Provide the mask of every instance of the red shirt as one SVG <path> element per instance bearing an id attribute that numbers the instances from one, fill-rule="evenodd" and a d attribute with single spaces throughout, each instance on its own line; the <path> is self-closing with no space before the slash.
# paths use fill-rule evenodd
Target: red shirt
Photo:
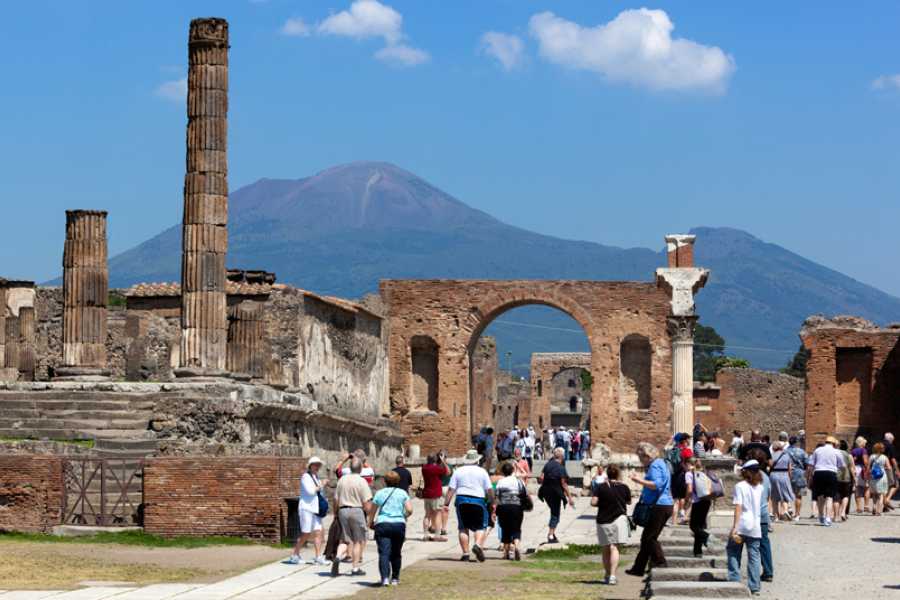
<path id="1" fill-rule="evenodd" d="M 435 499 L 442 497 L 442 478 L 447 474 L 447 470 L 445 466 L 436 464 L 426 464 L 422 466 L 422 474 L 424 483 L 423 494 L 423 499 Z"/>

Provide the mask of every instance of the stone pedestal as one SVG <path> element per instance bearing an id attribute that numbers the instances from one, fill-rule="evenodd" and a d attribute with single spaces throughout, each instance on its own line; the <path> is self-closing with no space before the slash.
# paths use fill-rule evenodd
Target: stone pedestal
<path id="1" fill-rule="evenodd" d="M 63 261 L 63 356 L 62 365 L 54 371 L 57 378 L 76 379 L 83 377 L 93 379 L 109 376 L 106 364 L 108 277 L 106 223 L 107 211 L 81 210 L 66 211 L 66 236 Z"/>
<path id="2" fill-rule="evenodd" d="M 227 187 L 228 25 L 222 18 L 194 19 L 190 24 L 187 111 L 188 119 L 186 143 L 186 173 L 184 189 L 182 276 L 182 293 L 180 367 L 174 373 L 179 377 L 226 377 L 226 353 L 227 331 L 226 304 Z"/>

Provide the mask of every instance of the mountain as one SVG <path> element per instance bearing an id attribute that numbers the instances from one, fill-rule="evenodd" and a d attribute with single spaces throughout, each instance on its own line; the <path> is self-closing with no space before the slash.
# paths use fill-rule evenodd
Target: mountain
<path id="1" fill-rule="evenodd" d="M 230 194 L 228 267 L 265 269 L 276 273 L 279 280 L 323 293 L 354 298 L 376 290 L 379 278 L 446 278 L 651 280 L 655 268 L 665 264 L 664 252 L 640 248 L 626 249 L 547 236 L 511 226 L 470 207 L 409 172 L 387 163 L 357 162 L 332 168 L 299 180 L 262 179 Z M 797 332 L 805 317 L 815 312 L 856 314 L 879 323 L 900 319 L 900 300 L 740 230 L 702 227 L 693 230 L 697 235 L 696 262 L 713 270 L 709 283 L 697 298 L 702 322 L 713 326 L 726 338 L 734 353 L 750 358 L 756 367 L 782 367 L 798 344 Z M 502 353 L 512 351 L 514 365 L 527 365 L 530 351 L 585 350 L 587 340 L 576 334 L 577 322 L 542 307 L 525 307 L 501 316 L 489 329 Z M 180 261 L 180 225 L 175 226 L 110 260 L 111 285 L 120 287 L 143 281 L 178 281 Z M 779 351 L 746 351 L 743 347 L 775 349 Z"/>

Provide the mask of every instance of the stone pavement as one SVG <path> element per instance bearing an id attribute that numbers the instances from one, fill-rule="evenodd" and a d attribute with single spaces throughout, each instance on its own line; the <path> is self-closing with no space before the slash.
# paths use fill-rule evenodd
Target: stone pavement
<path id="1" fill-rule="evenodd" d="M 361 578 L 342 576 L 335 578 L 329 576 L 330 566 L 290 565 L 279 562 L 263 566 L 219 582 L 210 584 L 160 584 L 141 587 L 88 587 L 72 591 L 0 591 L 0 600 L 41 600 L 49 597 L 55 600 L 163 600 L 167 599 L 190 600 L 262 599 L 271 600 L 287 600 L 291 599 L 316 600 L 351 595 L 378 580 L 377 553 L 374 542 L 370 541 L 366 549 L 363 567 L 367 575 Z M 438 556 L 459 557 L 459 548 L 456 538 L 455 511 L 450 511 L 450 542 L 420 542 L 423 511 L 423 501 L 414 499 L 414 513 L 408 528 L 410 532 L 403 551 L 405 568 L 426 558 Z M 564 510 L 557 534 L 563 543 L 590 544 L 596 543 L 594 522 L 588 498 L 578 498 L 575 509 Z M 545 541 L 549 514 L 545 504 L 535 501 L 535 510 L 526 515 L 523 531 L 524 548 L 532 550 Z M 486 546 L 495 550 L 498 544 L 495 532 Z M 341 564 L 342 573 L 349 573 L 349 564 Z M 305 554 L 307 558 L 312 554 L 309 549 Z M 285 559 L 291 553 L 286 550 Z"/>

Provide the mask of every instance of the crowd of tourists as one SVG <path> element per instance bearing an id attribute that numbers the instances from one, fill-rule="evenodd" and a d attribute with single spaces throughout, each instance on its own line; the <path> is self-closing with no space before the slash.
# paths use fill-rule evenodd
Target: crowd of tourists
<path id="1" fill-rule="evenodd" d="M 755 595 L 775 574 L 770 536 L 775 521 L 799 522 L 808 490 L 814 518 L 825 528 L 848 519 L 854 506 L 856 514 L 867 512 L 877 516 L 894 509 L 890 502 L 897 490 L 900 476 L 891 432 L 875 443 L 859 436 L 850 443 L 829 435 L 807 455 L 803 430 L 794 435 L 781 431 L 774 441 L 754 430 L 748 436 L 735 431 L 730 444 L 698 424 L 692 433 L 677 433 L 663 450 L 650 443 L 639 443 L 635 451 L 644 472 L 630 476 L 632 487 L 623 483 L 617 465 L 601 466 L 591 483 L 591 506 L 596 508 L 596 532 L 608 585 L 616 585 L 619 548 L 638 527 L 642 528 L 638 552 L 627 574 L 644 577 L 648 569 L 668 565 L 659 537 L 668 525 L 687 524 L 693 535 L 693 554 L 700 559 L 709 545 L 708 516 L 715 501 L 725 495 L 724 485 L 715 472 L 705 469 L 703 458 L 728 455 L 734 456 L 739 479 L 730 498 L 734 511 L 726 548 L 729 580 L 740 581 L 744 548 L 749 591 Z M 448 541 L 448 511 L 455 510 L 461 561 L 482 562 L 495 530 L 500 552 L 505 559 L 521 560 L 522 523 L 535 504 L 527 488 L 540 448 L 546 445 L 548 458 L 539 475 L 537 499 L 548 506 L 547 544 L 558 544 L 557 529 L 564 506 L 575 507 L 565 462 L 584 456 L 582 445 L 589 434 L 562 428 L 540 432 L 529 426 L 496 435 L 486 427 L 473 440 L 474 447 L 452 469 L 444 452 L 427 455 L 418 487 L 412 491 L 413 478 L 400 455 L 395 468 L 384 475 L 384 488 L 374 492 L 375 472 L 360 449 L 338 462 L 332 471 L 337 483 L 330 508 L 323 492 L 329 482 L 320 459 L 312 457 L 300 481 L 299 536 L 290 563 L 304 563 L 299 551 L 310 542 L 316 554 L 307 562 L 331 567 L 331 576 L 339 575 L 342 562 L 349 562 L 350 576 L 365 576 L 361 562 L 370 530 L 378 549 L 380 585 L 398 585 L 413 495 L 424 500 L 423 541 Z M 322 520 L 330 513 L 333 517 L 326 541 Z M 629 516 L 634 487 L 642 491 Z"/>

